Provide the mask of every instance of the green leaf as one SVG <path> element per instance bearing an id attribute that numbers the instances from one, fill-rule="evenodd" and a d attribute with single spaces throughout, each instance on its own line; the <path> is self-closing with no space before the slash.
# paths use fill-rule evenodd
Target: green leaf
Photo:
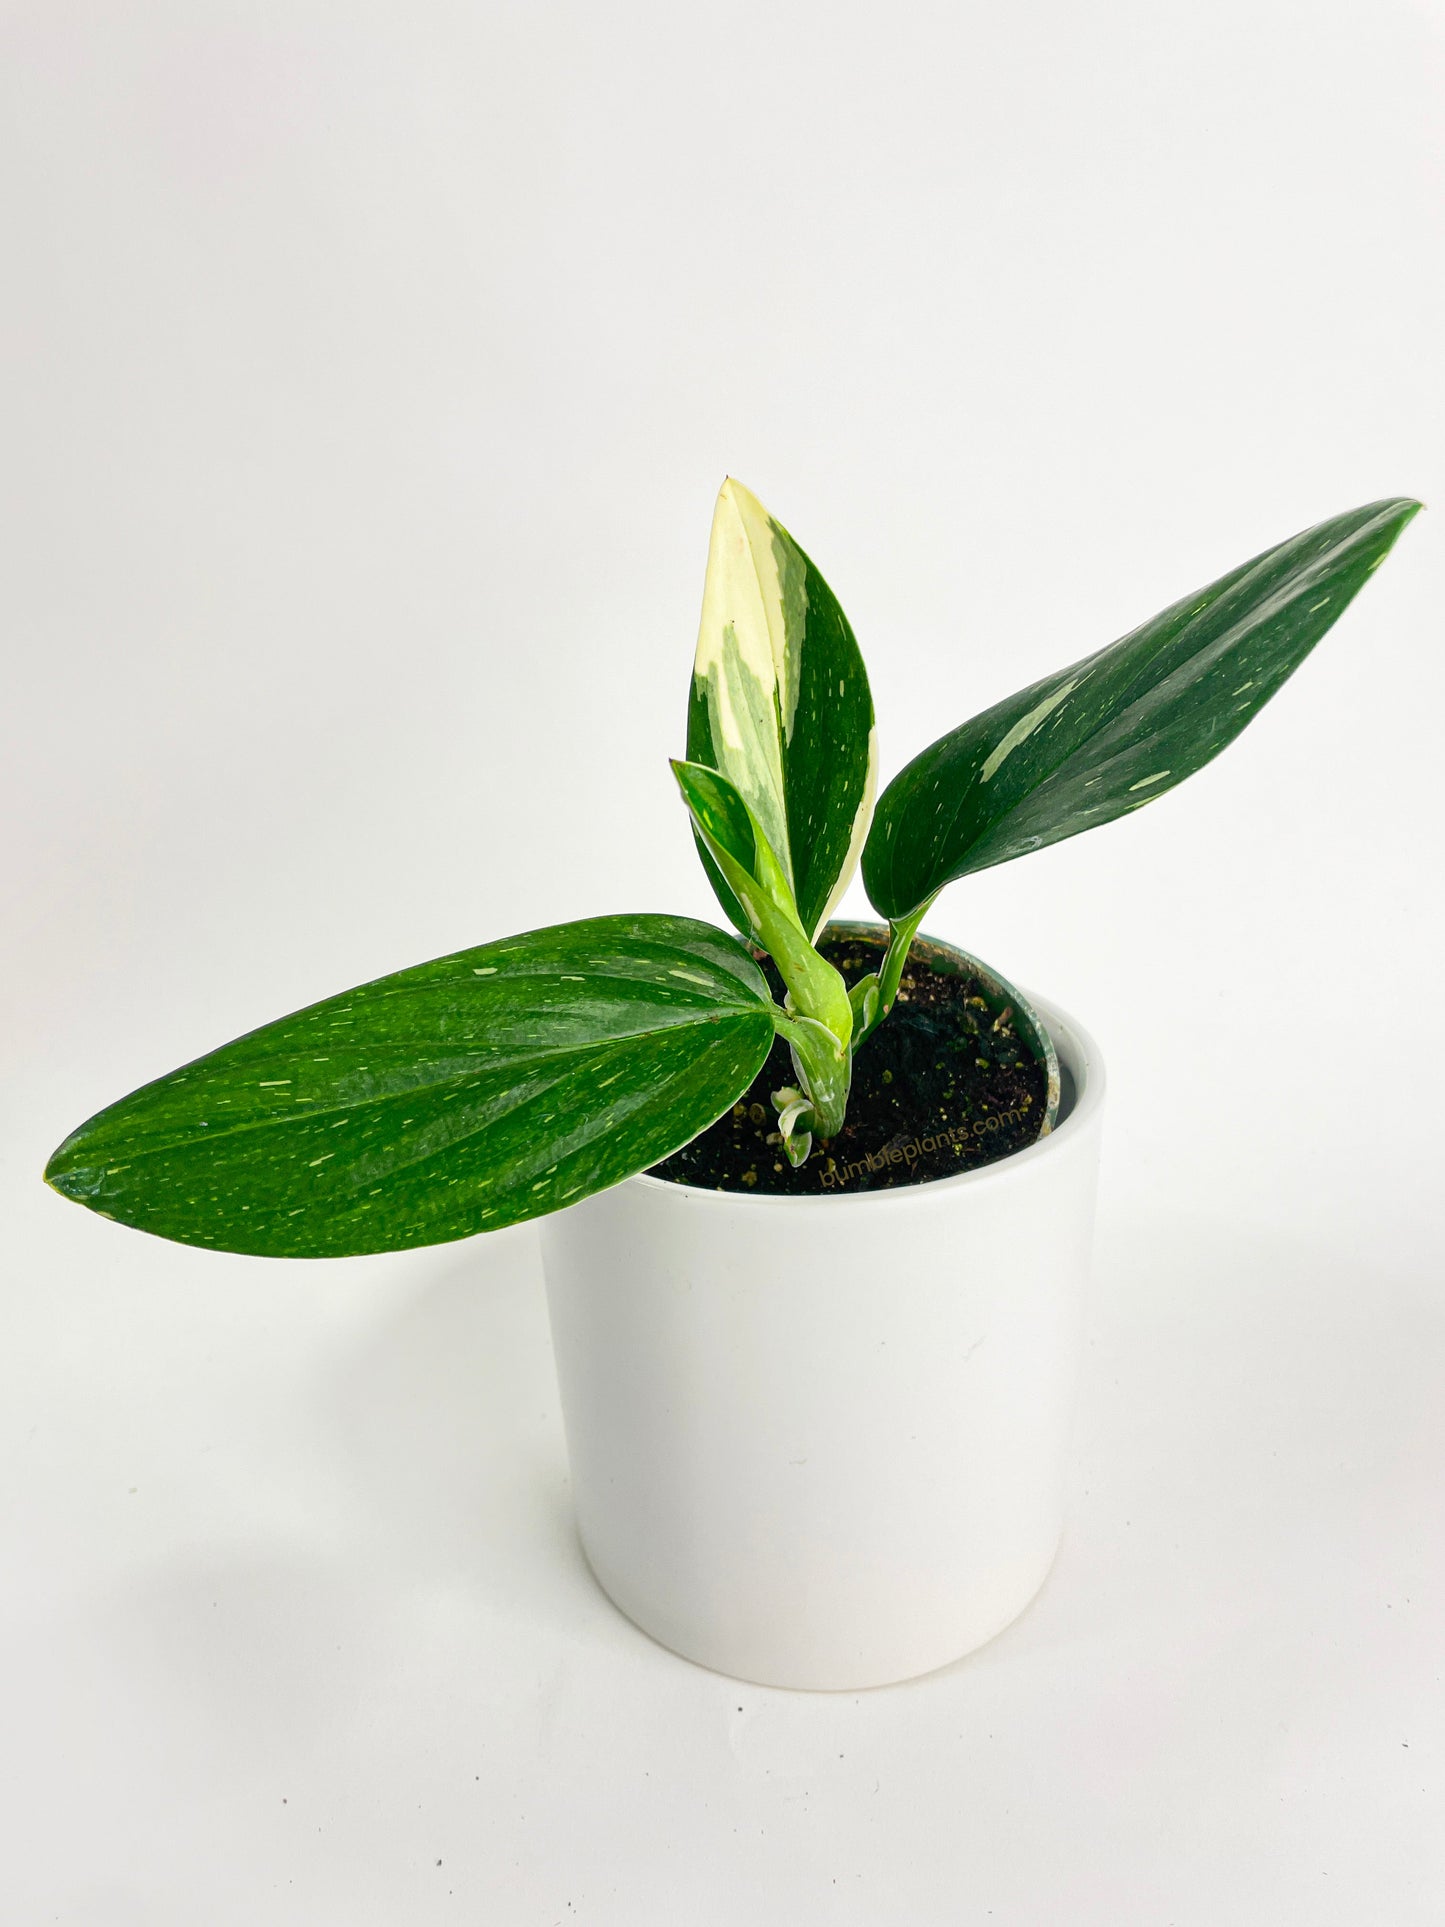
<path id="1" fill-rule="evenodd" d="M 708 1126 L 744 1092 L 768 1056 L 775 1010 L 759 967 L 734 938 L 693 919 L 645 915 L 605 917 L 524 934 L 399 972 L 270 1024 L 134 1092 L 83 1125 L 54 1154 L 45 1176 L 57 1190 L 107 1216 L 183 1243 L 270 1256 L 341 1256 L 440 1243 L 541 1215 L 585 1197 L 657 1162 Z"/>
<path id="2" fill-rule="evenodd" d="M 807 935 L 816 935 L 851 879 L 869 822 L 876 771 L 873 707 L 864 665 L 848 621 L 815 565 L 745 487 L 729 479 L 720 490 L 714 517 L 688 717 L 687 757 L 726 775 L 746 802 L 782 867 Z M 746 932 L 736 899 L 704 849 L 704 863 L 728 915 Z"/>
<path id="3" fill-rule="evenodd" d="M 1371 504 L 1297 535 L 1173 606 L 1120 641 L 1011 697 L 931 745 L 892 781 L 879 804 L 862 863 L 871 902 L 892 920 L 917 912 L 949 881 L 1022 855 L 1142 807 L 1205 765 L 1242 731 L 1348 605 L 1421 505 L 1397 498 Z"/>
<path id="4" fill-rule="evenodd" d="M 748 884 L 756 883 L 794 924 L 799 923 L 790 885 L 744 799 L 730 780 L 709 766 L 671 759 L 671 767 L 700 839 L 738 876 L 733 895 L 740 907 L 744 935 L 757 936 L 761 909 L 754 903 L 752 912 L 738 900 Z"/>
<path id="5" fill-rule="evenodd" d="M 725 776 L 707 767 L 673 760 L 672 767 L 703 848 L 739 905 L 746 933 L 770 954 L 784 979 L 795 1012 L 823 1024 L 832 1034 L 835 1051 L 848 1043 L 853 1023 L 848 991 L 840 973 L 817 952 L 801 927 L 788 883 L 763 832 L 739 793 Z"/>

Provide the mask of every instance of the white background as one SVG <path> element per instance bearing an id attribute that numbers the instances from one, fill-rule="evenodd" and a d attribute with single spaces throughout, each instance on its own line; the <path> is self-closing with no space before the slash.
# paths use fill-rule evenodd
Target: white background
<path id="1" fill-rule="evenodd" d="M 3 1232 L 0 1919 L 81 1927 L 356 1927 L 400 1923 L 1197 1927 L 1299 1921 L 1394 1927 L 1445 1919 L 1445 1339 L 1439 1211 L 1440 861 L 1445 13 L 1410 0 L 1029 6 L 373 4 L 37 1 L 4 7 L 0 126 L 5 1080 Z M 713 913 L 672 786 L 714 489 L 729 470 L 749 482 L 819 560 L 855 623 L 874 679 L 886 776 L 937 733 L 1310 521 L 1384 494 L 1437 503 L 1246 738 L 1161 807 L 953 888 L 929 923 L 1079 1014 L 1102 1041 L 1114 1079 L 1071 1533 L 1041 1601 L 992 1647 L 923 1683 L 845 1698 L 740 1688 L 654 1648 L 597 1593 L 575 1545 L 533 1231 L 406 1256 L 310 1266 L 193 1253 L 105 1224 L 43 1190 L 38 1170 L 68 1128 L 130 1087 L 266 1019 L 376 974 L 510 931 L 617 909 Z"/>

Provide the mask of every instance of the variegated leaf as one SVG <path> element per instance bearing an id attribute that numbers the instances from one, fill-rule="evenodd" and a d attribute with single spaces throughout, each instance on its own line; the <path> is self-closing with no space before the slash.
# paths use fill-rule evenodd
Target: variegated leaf
<path id="1" fill-rule="evenodd" d="M 788 884 L 769 842 L 737 789 L 726 776 L 705 766 L 674 760 L 672 767 L 704 853 L 711 859 L 744 915 L 746 932 L 772 956 L 786 983 L 795 1011 L 828 1027 L 839 1046 L 848 1042 L 852 1027 L 852 1010 L 847 989 L 839 973 L 815 950 L 801 926 Z"/>
<path id="2" fill-rule="evenodd" d="M 882 796 L 862 861 L 865 881 L 873 905 L 895 922 L 912 917 L 949 881 L 1098 826 L 1151 802 L 1202 767 L 1241 732 L 1341 614 L 1421 505 L 1395 498 L 1367 505 L 1296 535 L 1166 610 L 1127 637 L 996 705 L 937 741 L 902 770 Z"/>
<path id="3" fill-rule="evenodd" d="M 688 718 L 687 759 L 723 772 L 743 797 L 779 860 L 807 934 L 817 934 L 850 881 L 867 832 L 875 780 L 874 717 L 866 672 L 848 620 L 813 562 L 745 487 L 730 478 L 719 492 L 713 523 Z M 704 849 L 704 861 L 725 910 L 746 933 L 747 924 L 732 893 Z"/>
<path id="4" fill-rule="evenodd" d="M 186 1244 L 269 1256 L 326 1257 L 400 1249 L 452 1240 L 554 1211 L 651 1165 L 702 1131 L 746 1090 L 768 1056 L 777 1014 L 760 969 L 734 937 L 692 919 L 646 915 L 606 917 L 531 932 L 399 972 L 265 1026 L 134 1092 L 78 1128 L 53 1155 L 45 1176 L 58 1191 L 108 1217 Z"/>

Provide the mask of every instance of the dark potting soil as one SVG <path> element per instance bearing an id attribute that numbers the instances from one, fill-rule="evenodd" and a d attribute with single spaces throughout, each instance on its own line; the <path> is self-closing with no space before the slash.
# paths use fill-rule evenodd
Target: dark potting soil
<path id="1" fill-rule="evenodd" d="M 905 968 L 894 1009 L 855 1056 L 845 1126 L 832 1140 L 815 1139 L 810 1159 L 795 1171 L 783 1154 L 771 1092 L 797 1081 L 787 1046 L 778 1038 L 763 1069 L 742 1100 L 698 1137 L 651 1170 L 655 1177 L 718 1190 L 798 1194 L 867 1190 L 928 1182 L 995 1161 L 1035 1141 L 1046 1106 L 1047 1073 L 1005 1010 L 990 1005 L 977 978 L 937 971 L 914 952 Z M 851 985 L 881 962 L 882 944 L 851 937 L 823 940 L 818 947 Z M 770 958 L 759 960 L 779 1001 L 784 989 Z"/>

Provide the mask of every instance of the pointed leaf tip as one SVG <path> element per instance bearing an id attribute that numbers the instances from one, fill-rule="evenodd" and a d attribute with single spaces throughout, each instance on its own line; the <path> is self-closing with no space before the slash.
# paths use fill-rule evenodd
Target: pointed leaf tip
<path id="1" fill-rule="evenodd" d="M 906 918 L 956 878 L 1018 857 L 1141 808 L 1201 768 L 1238 736 L 1344 611 L 1421 506 L 1414 498 L 1390 498 L 1355 509 L 1290 538 L 1172 606 L 1117 643 L 1013 695 L 930 745 L 897 776 L 880 801 L 863 857 L 864 880 L 873 905 L 891 919 Z"/>
<path id="2" fill-rule="evenodd" d="M 871 695 L 855 639 L 839 604 L 809 557 L 744 484 L 731 477 L 724 481 L 715 506 L 688 714 L 687 758 L 726 775 L 740 793 L 779 861 L 807 932 L 816 933 L 853 875 L 871 811 L 876 766 Z M 716 868 L 704 859 L 712 883 L 729 915 L 745 930 L 736 899 Z"/>
<path id="3" fill-rule="evenodd" d="M 691 919 L 641 915 L 594 919 L 525 934 L 394 974 L 266 1026 L 120 1100 L 72 1134 L 48 1161 L 46 1179 L 59 1193 L 121 1222 L 186 1244 L 269 1256 L 330 1257 L 407 1248 L 457 1239 L 560 1209 L 653 1164 L 703 1130 L 747 1089 L 771 1049 L 775 1010 L 759 967 L 735 938 Z"/>

